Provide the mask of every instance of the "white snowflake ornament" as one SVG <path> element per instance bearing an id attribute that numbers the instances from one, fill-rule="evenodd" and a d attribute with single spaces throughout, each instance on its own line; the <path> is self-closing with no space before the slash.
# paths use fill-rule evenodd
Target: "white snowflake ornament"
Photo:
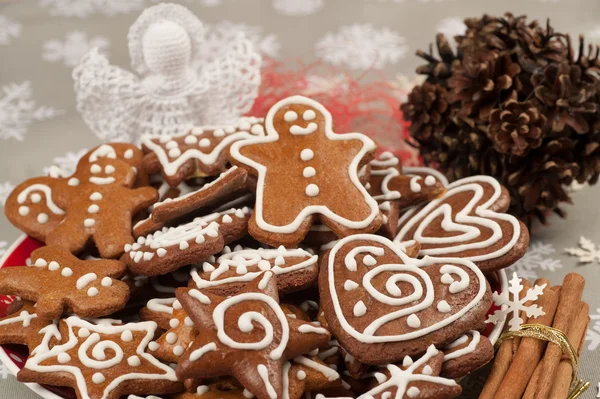
<path id="1" fill-rule="evenodd" d="M 236 121 L 251 108 L 259 89 L 261 56 L 242 34 L 237 34 L 208 59 L 203 52 L 206 39 L 203 24 L 187 8 L 174 4 L 159 4 L 145 10 L 131 27 L 128 36 L 130 57 L 135 74 L 109 64 L 108 60 L 95 49 L 87 54 L 73 72 L 78 109 L 89 127 L 104 141 L 121 140 L 134 141 L 142 135 L 180 134 L 195 126 L 213 124 L 228 124 Z"/>
<path id="2" fill-rule="evenodd" d="M 87 33 L 79 31 L 73 31 L 67 33 L 64 40 L 54 39 L 48 41 L 44 43 L 42 58 L 47 61 L 54 63 L 62 61 L 64 65 L 71 68 L 77 65 L 85 54 L 93 48 L 97 48 L 101 51 L 105 51 L 109 47 L 109 42 L 105 37 L 101 36 L 88 37 Z"/>
<path id="3" fill-rule="evenodd" d="M 541 286 L 536 285 L 532 288 L 528 289 L 524 296 L 520 299 L 520 295 L 524 288 L 517 273 L 513 273 L 513 277 L 509 282 L 508 292 L 503 292 L 499 294 L 495 291 L 493 294 L 494 303 L 501 308 L 497 310 L 486 320 L 486 323 L 500 323 L 504 321 L 507 316 L 511 316 L 508 322 L 510 331 L 518 331 L 524 322 L 520 316 L 520 312 L 524 311 L 527 317 L 532 317 L 536 318 L 545 314 L 542 308 L 535 304 L 529 305 L 525 305 L 526 302 L 537 300 L 539 296 L 543 294 L 543 290 L 547 284 Z"/>
<path id="4" fill-rule="evenodd" d="M 6 45 L 10 43 L 13 38 L 17 38 L 21 35 L 22 27 L 20 23 L 3 15 L 0 15 L 0 45 Z"/>
<path id="5" fill-rule="evenodd" d="M 580 263 L 591 263 L 595 261 L 600 263 L 600 248 L 590 240 L 582 236 L 581 235 L 579 242 L 579 248 L 566 248 L 565 251 L 567 254 L 578 257 Z"/>

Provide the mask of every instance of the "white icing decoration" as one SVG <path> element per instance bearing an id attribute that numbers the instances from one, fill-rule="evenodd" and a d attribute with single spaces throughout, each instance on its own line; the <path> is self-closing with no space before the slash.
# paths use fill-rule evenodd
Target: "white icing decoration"
<path id="1" fill-rule="evenodd" d="M 351 280 L 346 280 L 344 284 L 344 288 L 346 291 L 350 291 L 355 289 L 359 287 L 359 284 Z"/>
<path id="2" fill-rule="evenodd" d="M 370 164 L 375 167 L 371 169 L 371 175 L 376 176 L 384 176 L 383 180 L 382 180 L 380 189 L 382 194 L 373 196 L 374 199 L 378 201 L 386 201 L 399 199 L 401 195 L 399 191 L 389 189 L 389 184 L 392 179 L 400 175 L 399 170 L 393 166 L 399 165 L 399 160 L 392 153 L 385 153 L 380 154 L 379 159 L 372 160 Z"/>
<path id="3" fill-rule="evenodd" d="M 179 356 L 183 355 L 185 349 L 180 345 L 178 345 L 173 348 L 173 352 L 175 356 Z"/>
<path id="4" fill-rule="evenodd" d="M 425 177 L 424 181 L 425 185 L 430 186 L 434 185 L 436 181 L 436 180 L 433 176 L 429 175 Z"/>
<path id="5" fill-rule="evenodd" d="M 290 111 L 285 112 L 284 116 L 284 120 L 288 122 L 291 122 L 297 120 L 298 116 L 296 112 L 290 110 Z"/>
<path id="6" fill-rule="evenodd" d="M 69 277 L 73 275 L 73 270 L 68 267 L 62 268 L 61 275 L 65 277 Z"/>
<path id="7" fill-rule="evenodd" d="M 315 122 L 310 122 L 306 127 L 302 127 L 298 125 L 292 125 L 289 130 L 290 133 L 294 135 L 306 135 L 314 133 L 318 128 L 318 126 Z"/>
<path id="8" fill-rule="evenodd" d="M 34 266 L 39 267 L 44 267 L 48 265 L 48 262 L 42 258 L 39 258 L 35 261 Z"/>
<path id="9" fill-rule="evenodd" d="M 406 395 L 410 398 L 415 398 L 419 396 L 420 394 L 420 389 L 414 386 L 408 389 Z"/>
<path id="10" fill-rule="evenodd" d="M 100 384 L 104 382 L 105 382 L 105 377 L 102 373 L 98 372 L 92 375 L 92 382 L 96 384 Z"/>
<path id="11" fill-rule="evenodd" d="M 363 301 L 360 301 L 356 303 L 353 309 L 353 312 L 354 316 L 359 317 L 360 317 L 365 315 L 367 310 L 366 306 Z"/>
<path id="12" fill-rule="evenodd" d="M 116 170 L 114 166 L 112 165 L 108 165 L 106 166 L 105 167 L 105 173 L 107 174 L 111 174 L 115 172 Z"/>
<path id="13" fill-rule="evenodd" d="M 211 389 L 206 385 L 199 385 L 196 391 L 197 396 L 198 395 L 203 395 L 209 391 Z"/>
<path id="14" fill-rule="evenodd" d="M 262 364 L 257 365 L 257 370 L 259 375 L 262 380 L 270 399 L 277 399 L 277 394 L 274 388 L 269 379 L 268 370 L 266 366 Z"/>
<path id="15" fill-rule="evenodd" d="M 37 314 L 31 314 L 27 311 L 26 310 L 22 310 L 19 314 L 18 316 L 7 318 L 3 320 L 0 320 L 0 326 L 22 322 L 22 326 L 24 327 L 28 327 L 33 319 L 37 318 Z"/>
<path id="16" fill-rule="evenodd" d="M 37 191 L 42 191 L 45 195 L 46 203 L 46 207 L 53 213 L 57 215 L 63 215 L 66 213 L 54 203 L 52 199 L 52 192 L 50 187 L 46 185 L 42 184 L 34 184 L 27 187 L 22 191 L 21 191 L 17 197 L 17 202 L 22 205 L 26 200 L 30 193 Z"/>
<path id="17" fill-rule="evenodd" d="M 303 114 L 303 119 L 306 121 L 310 121 L 315 119 L 316 118 L 316 114 L 315 111 L 311 110 L 306 110 Z"/>
<path id="18" fill-rule="evenodd" d="M 517 242 L 520 236 L 520 225 L 517 219 L 511 215 L 503 213 L 497 213 L 488 209 L 495 203 L 502 193 L 501 187 L 497 180 L 488 176 L 474 176 L 458 180 L 447 186 L 447 191 L 445 195 L 432 201 L 416 213 L 412 213 L 400 219 L 402 227 L 393 242 L 401 242 L 411 229 L 418 225 L 412 238 L 423 245 L 431 244 L 439 247 L 434 248 L 421 248 L 419 255 L 446 255 L 450 256 L 455 253 L 486 248 L 490 247 L 499 241 L 505 234 L 500 226 L 494 219 L 508 222 L 512 225 L 513 233 L 509 241 L 502 247 L 494 251 L 487 251 L 479 255 L 469 256 L 469 260 L 474 262 L 494 259 L 508 253 Z M 439 204 L 452 196 L 464 192 L 474 192 L 471 200 L 452 218 L 452 207 L 447 203 L 440 206 Z M 446 237 L 431 237 L 423 233 L 431 223 L 441 216 L 442 219 L 441 225 L 444 230 L 461 233 Z M 494 194 L 484 203 L 477 206 L 484 194 L 484 189 L 480 183 L 488 184 L 494 188 Z M 481 233 L 479 226 L 484 226 L 492 231 L 491 236 L 485 240 L 477 241 Z M 473 211 L 474 215 L 468 215 Z"/>
<path id="19" fill-rule="evenodd" d="M 95 176 L 89 179 L 90 182 L 97 185 L 107 185 L 112 184 L 116 182 L 116 179 L 113 177 L 109 177 L 103 178 Z"/>
<path id="20" fill-rule="evenodd" d="M 298 327 L 298 331 L 301 333 L 310 333 L 323 334 L 327 334 L 330 332 L 326 329 L 321 327 L 317 327 L 310 324 L 304 324 Z"/>
<path id="21" fill-rule="evenodd" d="M 199 359 L 205 354 L 211 351 L 215 351 L 217 348 L 215 343 L 213 342 L 212 342 L 205 345 L 200 348 L 193 351 L 191 353 L 189 357 L 189 361 L 193 362 L 198 360 Z"/>
<path id="22" fill-rule="evenodd" d="M 137 356 L 133 355 L 135 356 L 130 356 L 127 360 L 128 365 L 132 367 L 138 367 L 141 365 L 141 361 L 138 356 Z"/>
<path id="23" fill-rule="evenodd" d="M 76 287 L 79 291 L 85 287 L 89 284 L 97 279 L 97 275 L 94 273 L 88 273 L 78 278 L 76 282 Z"/>
<path id="24" fill-rule="evenodd" d="M 296 377 L 300 380 L 304 380 L 306 377 L 306 373 L 302 370 L 298 370 L 298 373 L 297 371 Z"/>
<path id="25" fill-rule="evenodd" d="M 470 283 L 470 279 L 468 273 L 462 269 L 452 265 L 443 265 L 440 269 L 440 273 L 444 273 L 442 276 L 442 281 L 444 284 L 448 284 L 448 279 L 444 279 L 444 276 L 454 274 L 458 276 L 460 280 L 456 281 L 450 277 L 449 288 L 449 292 L 453 294 L 459 293 L 463 291 L 469 287 Z"/>
<path id="26" fill-rule="evenodd" d="M 95 220 L 92 218 L 86 218 L 84 221 L 84 226 L 87 227 L 93 227 L 95 224 Z"/>
<path id="27" fill-rule="evenodd" d="M 130 342 L 133 340 L 133 336 L 131 331 L 127 330 L 125 331 L 123 331 L 121 335 L 121 340 L 123 340 L 125 342 Z"/>
<path id="28" fill-rule="evenodd" d="M 27 216 L 29 214 L 30 208 L 26 206 L 20 206 L 18 211 L 21 216 Z"/>
<path id="29" fill-rule="evenodd" d="M 308 358 L 304 356 L 295 357 L 293 361 L 306 367 L 309 367 L 317 371 L 327 377 L 329 381 L 333 381 L 340 378 L 339 373 L 329 367 L 323 365 Z"/>
<path id="30" fill-rule="evenodd" d="M 71 356 L 66 353 L 59 353 L 57 357 L 58 362 L 63 364 L 71 361 Z"/>
<path id="31" fill-rule="evenodd" d="M 407 321 L 408 326 L 415 329 L 420 327 L 421 326 L 421 322 L 417 315 L 416 314 L 412 314 L 408 316 Z"/>
<path id="32" fill-rule="evenodd" d="M 419 184 L 419 180 L 423 179 L 419 176 L 413 176 L 410 181 L 409 186 L 410 186 L 410 190 L 417 193 L 421 191 L 422 189 L 421 185 Z"/>
<path id="33" fill-rule="evenodd" d="M 102 170 L 100 166 L 101 165 L 96 164 L 92 164 L 90 168 L 90 172 L 96 174 L 101 172 Z"/>
<path id="34" fill-rule="evenodd" d="M 465 347 L 454 351 L 449 353 L 445 353 L 443 360 L 446 361 L 458 358 L 471 353 L 474 352 L 479 344 L 481 337 L 479 331 L 473 330 L 468 332 L 472 337 L 471 342 Z M 466 343 L 469 339 L 468 335 L 463 335 L 455 341 L 451 343 L 444 348 L 444 351 L 448 351 Z"/>
<path id="35" fill-rule="evenodd" d="M 314 177 L 316 174 L 316 170 L 312 167 L 305 167 L 303 170 L 303 177 L 307 178 Z"/>
<path id="36" fill-rule="evenodd" d="M 67 185 L 68 184 L 70 186 L 78 186 L 80 184 L 80 180 L 74 177 L 71 177 L 68 181 Z"/>
<path id="37" fill-rule="evenodd" d="M 172 332 L 169 332 L 166 336 L 166 342 L 171 345 L 176 343 L 178 338 L 176 334 Z"/>
<path id="38" fill-rule="evenodd" d="M 451 308 L 449 304 L 444 300 L 440 300 L 442 301 L 438 302 L 437 309 L 439 312 L 444 313 L 449 313 L 451 312 Z"/>
<path id="39" fill-rule="evenodd" d="M 245 249 L 223 254 L 216 260 L 217 266 L 216 268 L 208 262 L 202 265 L 204 272 L 211 272 L 208 280 L 201 277 L 196 267 L 192 268 L 190 275 L 198 288 L 201 289 L 231 283 L 247 282 L 252 280 L 258 276 L 263 270 L 270 270 L 276 275 L 280 275 L 300 270 L 311 267 L 317 263 L 318 259 L 318 255 L 312 255 L 308 252 L 302 249 L 289 249 L 281 246 L 276 249 Z M 220 276 L 233 269 L 237 270 L 241 267 L 245 268 L 246 272 L 241 275 L 233 276 L 219 279 Z M 283 267 L 286 258 L 304 258 L 300 262 Z M 271 268 L 270 261 L 275 259 L 275 265 Z M 281 259 L 284 261 L 278 265 L 277 259 Z"/>
<path id="40" fill-rule="evenodd" d="M 341 326 L 349 335 L 363 343 L 390 342 L 396 342 L 409 340 L 424 336 L 452 323 L 460 318 L 480 302 L 486 292 L 487 284 L 484 276 L 478 267 L 468 260 L 464 259 L 439 259 L 428 257 L 420 260 L 409 258 L 400 248 L 384 237 L 375 235 L 363 234 L 358 234 L 343 238 L 336 243 L 330 252 L 327 265 L 328 269 L 329 294 L 333 303 L 335 314 Z M 394 253 L 404 264 L 386 264 L 373 267 L 363 275 L 360 289 L 365 291 L 374 300 L 389 306 L 405 307 L 386 314 L 372 321 L 362 332 L 357 330 L 347 320 L 342 309 L 338 296 L 335 277 L 336 273 L 335 263 L 338 252 L 347 244 L 356 241 L 364 241 L 378 243 Z M 415 314 L 433 305 L 435 301 L 435 291 L 430 276 L 421 268 L 431 265 L 445 262 L 451 262 L 469 271 L 476 277 L 474 284 L 478 284 L 479 288 L 471 301 L 455 313 L 438 322 L 411 332 L 394 335 L 377 334 L 378 330 L 384 325 L 400 318 Z M 383 255 L 383 248 L 367 245 L 355 247 L 344 258 L 345 267 L 350 271 L 356 271 L 356 256 L 366 251 L 378 256 Z M 374 288 L 371 281 L 383 272 L 394 272 L 388 279 L 385 286 L 389 295 Z M 401 297 L 396 296 L 399 290 L 396 283 L 401 281 L 406 282 L 412 285 L 411 294 Z"/>
<path id="41" fill-rule="evenodd" d="M 172 328 L 177 328 L 179 326 L 180 322 L 178 319 L 174 318 L 169 321 L 169 326 Z"/>
<path id="42" fill-rule="evenodd" d="M 148 301 L 146 306 L 149 310 L 162 313 L 173 314 L 173 304 L 177 298 L 156 298 Z"/>
<path id="43" fill-rule="evenodd" d="M 319 193 L 319 187 L 315 184 L 309 184 L 306 188 L 305 190 L 306 194 L 310 197 L 314 197 L 318 195 Z"/>
<path id="44" fill-rule="evenodd" d="M 132 159 L 134 155 L 133 149 L 129 149 L 124 152 L 124 158 L 127 159 Z"/>
<path id="45" fill-rule="evenodd" d="M 102 199 L 103 198 L 102 194 L 98 192 L 95 192 L 90 195 L 90 200 L 92 200 L 97 201 Z"/>
<path id="46" fill-rule="evenodd" d="M 49 216 L 45 213 L 40 213 L 39 215 L 38 213 L 37 219 L 38 223 L 43 224 L 47 223 L 49 220 Z"/>
<path id="47" fill-rule="evenodd" d="M 117 155 L 115 149 L 111 146 L 107 144 L 102 144 L 92 152 L 88 158 L 89 162 L 95 162 L 100 158 L 105 158 L 116 159 Z"/>
<path id="48" fill-rule="evenodd" d="M 87 292 L 87 294 L 89 297 L 93 297 L 97 295 L 98 295 L 99 292 L 97 288 L 95 287 L 90 287 Z"/>
<path id="49" fill-rule="evenodd" d="M 95 204 L 93 204 L 88 207 L 88 213 L 92 213 L 92 214 L 100 212 L 99 211 L 99 206 Z"/>
<path id="50" fill-rule="evenodd" d="M 314 156 L 314 152 L 310 149 L 303 149 L 301 152 L 300 156 L 301 160 L 306 161 L 308 161 L 312 160 Z"/>
<path id="51" fill-rule="evenodd" d="M 51 271 L 55 271 L 59 269 L 60 269 L 60 265 L 55 261 L 51 261 L 48 266 L 48 269 Z"/>

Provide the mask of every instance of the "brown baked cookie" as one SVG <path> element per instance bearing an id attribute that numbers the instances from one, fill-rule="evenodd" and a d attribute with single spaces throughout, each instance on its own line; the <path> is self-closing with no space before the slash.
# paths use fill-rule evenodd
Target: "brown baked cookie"
<path id="1" fill-rule="evenodd" d="M 166 227 L 145 237 L 139 237 L 136 243 L 125 246 L 125 253 L 122 258 L 132 272 L 138 275 L 153 276 L 160 275 L 174 271 L 183 266 L 193 264 L 212 255 L 221 251 L 226 244 L 241 238 L 246 234 L 248 221 L 251 211 L 247 208 L 218 212 L 196 218 L 190 222 L 176 227 Z"/>
<path id="2" fill-rule="evenodd" d="M 338 388 L 342 385 L 342 380 L 338 372 L 321 361 L 318 357 L 302 356 L 298 356 L 292 361 L 286 362 L 283 367 L 283 381 L 284 391 L 287 386 L 287 391 L 283 396 L 292 399 L 300 399 L 306 392 L 318 392 L 322 390 Z"/>
<path id="3" fill-rule="evenodd" d="M 154 343 L 150 343 L 149 348 L 153 351 L 155 356 L 160 360 L 166 363 L 178 363 L 185 350 L 195 339 L 198 334 L 198 329 L 193 324 L 186 311 L 182 309 L 180 304 L 177 300 L 173 305 L 174 309 L 173 315 L 169 322 L 169 326 L 164 334 L 159 337 Z"/>
<path id="4" fill-rule="evenodd" d="M 173 304 L 176 300 L 175 296 L 168 298 L 156 298 L 150 299 L 144 307 L 139 312 L 140 319 L 144 321 L 155 321 L 161 329 L 167 330 L 171 328 L 169 323 L 173 316 L 174 311 Z"/>
<path id="5" fill-rule="evenodd" d="M 497 270 L 509 266 L 525 254 L 529 241 L 529 234 L 525 225 L 513 216 L 503 213 L 509 208 L 510 198 L 508 191 L 493 178 L 486 176 L 475 176 L 458 180 L 448 185 L 446 193 L 441 197 L 416 210 L 408 212 L 400 220 L 400 231 L 393 241 L 398 242 L 415 239 L 421 246 L 419 256 L 431 255 L 435 256 L 465 258 L 471 260 L 481 269 L 487 272 Z"/>
<path id="6" fill-rule="evenodd" d="M 41 344 L 45 336 L 42 330 L 50 325 L 54 325 L 52 320 L 37 316 L 36 310 L 34 302 L 23 300 L 16 298 L 8 307 L 8 314 L 4 317 L 0 318 L 0 344 L 16 344 L 28 346 L 31 353 L 37 346 Z M 47 343 L 50 347 L 55 343 L 55 337 L 49 336 L 46 338 L 53 341 Z"/>
<path id="7" fill-rule="evenodd" d="M 127 284 L 117 280 L 125 274 L 125 266 L 122 262 L 115 260 L 80 260 L 64 248 L 55 246 L 46 246 L 33 251 L 31 255 L 32 265 L 24 267 L 13 267 L 0 269 L 0 293 L 17 296 L 30 301 L 36 302 L 36 312 L 38 316 L 53 319 L 59 318 L 62 314 L 71 312 L 83 317 L 99 317 L 108 315 L 124 308 L 129 296 L 129 288 Z"/>
<path id="8" fill-rule="evenodd" d="M 282 397 L 284 388 L 283 370 L 287 361 L 326 345 L 330 339 L 329 331 L 321 327 L 286 316 L 279 304 L 276 277 L 273 272 L 267 271 L 248 283 L 244 289 L 235 295 L 227 298 L 194 289 L 184 288 L 177 289 L 177 297 L 199 331 L 199 335 L 191 346 L 185 352 L 178 365 L 177 374 L 180 379 L 195 378 L 210 378 L 229 375 L 234 377 L 249 391 L 260 399 L 270 399 L 276 397 Z"/>
<path id="9" fill-rule="evenodd" d="M 249 233 L 259 241 L 275 246 L 284 245 L 290 247 L 296 246 L 304 239 L 313 223 L 319 221 L 326 225 L 340 237 L 358 233 L 375 232 L 381 224 L 381 216 L 376 202 L 359 181 L 358 171 L 362 163 L 369 162 L 377 146 L 371 139 L 360 133 L 337 134 L 333 132 L 331 114 L 318 102 L 302 96 L 293 96 L 280 101 L 270 109 L 265 120 L 266 136 L 253 138 L 234 143 L 231 148 L 231 161 L 257 177 L 256 200 L 255 211 L 249 223 Z"/>
<path id="10" fill-rule="evenodd" d="M 494 358 L 494 348 L 489 339 L 478 332 L 474 330 L 466 333 L 456 340 L 442 349 L 444 353 L 444 362 L 442 368 L 441 375 L 445 377 L 454 379 L 465 376 L 482 367 Z"/>
<path id="11" fill-rule="evenodd" d="M 118 143 L 104 144 L 91 150 L 80 159 L 78 166 L 78 171 L 72 177 L 66 176 L 60 169 L 54 169 L 50 177 L 38 177 L 27 180 L 16 187 L 7 198 L 5 206 L 5 214 L 11 223 L 27 234 L 41 241 L 46 241 L 46 237 L 55 230 L 65 220 L 66 212 L 64 201 L 59 201 L 59 199 L 75 197 L 81 187 L 95 185 L 88 178 L 80 175 L 82 170 L 88 170 L 99 160 L 103 158 L 105 162 L 112 160 L 120 165 L 129 164 L 127 170 L 133 174 L 129 177 L 132 185 L 136 175 L 140 184 L 148 180 L 142 172 L 138 173 L 142 155 L 141 151 L 131 144 Z M 83 230 L 83 218 L 80 223 Z"/>
<path id="12" fill-rule="evenodd" d="M 233 251 L 227 246 L 223 252 L 214 262 L 203 262 L 201 266 L 192 268 L 190 275 L 192 280 L 190 285 L 202 290 L 206 289 L 215 294 L 225 296 L 235 294 L 249 282 L 265 271 L 270 269 L 277 277 L 278 290 L 280 294 L 298 291 L 316 283 L 318 275 L 318 255 L 313 255 L 302 249 L 287 249 L 282 246 L 275 249 L 241 249 Z"/>
<path id="13" fill-rule="evenodd" d="M 59 327 L 62 340 L 51 348 L 37 351 L 29 357 L 25 367 L 16 375 L 20 382 L 33 382 L 50 385 L 71 387 L 75 390 L 78 398 L 103 399 L 118 399 L 127 394 L 158 394 L 176 392 L 182 390 L 182 384 L 177 380 L 174 370 L 169 366 L 158 361 L 147 349 L 148 345 L 155 333 L 157 326 L 155 322 L 146 322 L 111 325 L 104 323 L 94 324 L 74 316 L 61 320 Z"/>
<path id="14" fill-rule="evenodd" d="M 144 158 L 144 168 L 150 174 L 161 173 L 165 181 L 172 187 L 178 186 L 181 182 L 190 178 L 217 175 L 226 170 L 227 156 L 231 144 L 237 141 L 264 135 L 262 119 L 250 117 L 243 117 L 236 124 L 220 126 L 206 126 L 192 128 L 189 132 L 176 136 L 162 135 L 157 137 L 150 135 L 143 136 L 141 140 L 143 149 L 146 154 Z"/>
<path id="15" fill-rule="evenodd" d="M 401 209 L 415 205 L 422 202 L 429 201 L 442 195 L 445 191 L 444 184 L 433 175 L 422 176 L 421 174 L 405 175 L 400 160 L 390 152 L 383 152 L 374 160 L 370 162 L 371 169 L 369 182 L 366 186 L 369 192 L 378 203 L 383 216 L 382 228 L 384 235 L 393 238 L 397 232 L 399 218 Z"/>
<path id="16" fill-rule="evenodd" d="M 444 345 L 455 340 L 466 331 L 482 327 L 491 304 L 491 290 L 482 272 L 470 261 L 463 259 L 439 259 L 431 257 L 419 260 L 408 257 L 397 245 L 382 236 L 370 235 L 354 235 L 340 240 L 322 259 L 320 267 L 319 286 L 322 307 L 329 327 L 344 349 L 360 362 L 374 365 L 397 362 L 406 356 L 422 354 L 430 344 Z"/>
<path id="17" fill-rule="evenodd" d="M 413 361 L 412 357 L 406 356 L 401 365 L 388 364 L 385 370 L 376 376 L 378 384 L 360 397 L 382 399 L 390 398 L 405 399 L 421 398 L 426 399 L 450 399 L 458 397 L 463 389 L 453 380 L 439 377 L 444 354 L 431 345 L 422 357 Z M 322 399 L 325 397 L 317 395 L 318 399 Z"/>
<path id="18" fill-rule="evenodd" d="M 172 399 L 249 399 L 254 396 L 242 387 L 240 383 L 233 378 L 219 378 L 212 382 L 210 382 L 197 386 L 194 392 L 184 392 L 173 395 L 168 398 Z"/>

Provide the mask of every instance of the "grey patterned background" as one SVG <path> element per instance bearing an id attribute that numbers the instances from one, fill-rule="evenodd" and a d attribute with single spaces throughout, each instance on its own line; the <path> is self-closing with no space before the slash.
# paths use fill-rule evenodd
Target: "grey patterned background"
<path id="1" fill-rule="evenodd" d="M 217 33 L 211 44 L 217 46 L 231 34 L 242 29 L 265 56 L 282 60 L 297 56 L 308 62 L 317 59 L 346 68 L 357 74 L 373 66 L 399 85 L 408 86 L 414 77 L 413 70 L 420 62 L 413 54 L 418 48 L 425 49 L 438 30 L 453 35 L 461 33 L 463 17 L 511 12 L 541 19 L 549 17 L 557 30 L 577 35 L 583 33 L 593 41 L 600 42 L 600 0 L 516 0 L 494 1 L 472 0 L 189 0 L 177 2 L 190 8 Z M 71 169 L 85 148 L 90 148 L 100 141 L 85 125 L 75 109 L 71 70 L 85 52 L 95 45 L 107 53 L 112 63 L 129 69 L 126 35 L 128 29 L 143 8 L 157 2 L 149 0 L 0 0 L 0 207 L 14 185 L 29 177 L 43 174 L 46 167 L 55 164 Z M 600 374 L 600 298 L 594 293 L 600 277 L 600 249 L 594 248 L 589 252 L 596 257 L 591 264 L 579 265 L 578 258 L 565 254 L 565 247 L 577 247 L 580 235 L 600 245 L 600 212 L 596 200 L 600 188 L 584 188 L 574 194 L 574 206 L 568 207 L 568 219 L 551 218 L 551 226 L 535 230 L 529 254 L 514 267 L 524 278 L 547 277 L 554 284 L 559 284 L 566 273 L 575 270 L 588 279 L 584 299 L 590 303 L 592 319 L 581 361 L 581 376 L 593 384 L 583 398 L 597 397 Z M 39 397 L 14 379 L 4 366 L 0 366 L 0 399 Z M 20 233 L 0 216 L 0 256 Z M 478 386 L 484 377 L 480 376 L 473 382 Z"/>

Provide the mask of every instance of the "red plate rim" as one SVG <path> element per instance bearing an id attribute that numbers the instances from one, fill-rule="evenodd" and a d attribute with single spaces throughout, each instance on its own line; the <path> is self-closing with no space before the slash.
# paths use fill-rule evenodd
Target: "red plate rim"
<path id="1" fill-rule="evenodd" d="M 19 258 L 25 259 L 29 257 L 31 252 L 37 248 L 44 245 L 36 240 L 25 235 L 21 235 L 6 251 L 4 255 L 0 260 L 0 268 L 4 267 L 8 260 L 12 260 L 11 263 L 18 261 L 13 259 L 23 244 L 25 246 L 24 251 L 28 251 L 28 254 L 19 253 Z M 4 363 L 10 372 L 15 376 L 21 368 L 17 365 L 16 360 L 10 356 L 15 354 L 11 351 L 7 351 L 7 345 L 0 345 L 0 361 Z M 47 388 L 41 385 L 34 383 L 24 383 L 27 387 L 45 399 L 65 399 L 65 396 L 60 396 L 52 392 Z M 488 336 L 493 345 L 496 342 L 502 331 L 504 322 L 495 325 Z M 498 273 L 501 292 L 506 292 L 508 289 L 508 280 L 505 270 L 500 270 Z M 2 307 L 2 302 L 0 302 L 0 307 Z"/>

